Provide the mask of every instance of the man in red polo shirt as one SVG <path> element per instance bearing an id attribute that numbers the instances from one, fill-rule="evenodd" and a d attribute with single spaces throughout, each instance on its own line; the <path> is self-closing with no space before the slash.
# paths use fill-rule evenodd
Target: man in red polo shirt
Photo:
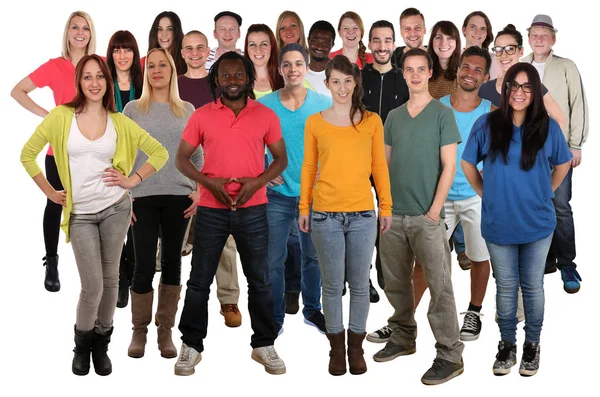
<path id="1" fill-rule="evenodd" d="M 271 109 L 250 99 L 255 78 L 251 61 L 234 52 L 229 52 L 222 55 L 211 69 L 209 82 L 215 101 L 196 110 L 186 125 L 177 155 L 176 165 L 181 172 L 202 186 L 197 210 L 191 275 L 188 281 L 185 302 L 179 325 L 183 342 L 175 370 L 175 375 L 192 375 L 196 364 L 200 362 L 204 339 L 207 333 L 209 291 L 227 238 L 231 234 L 235 239 L 249 287 L 249 313 L 254 334 L 251 339 L 252 358 L 263 365 L 268 373 L 281 374 L 286 372 L 284 363 L 277 354 L 273 345 L 277 335 L 273 319 L 273 304 L 267 256 L 268 246 L 268 233 L 266 184 L 283 172 L 287 165 L 287 156 L 278 117 Z M 205 163 L 200 173 L 191 161 L 191 156 L 199 145 L 204 149 Z M 264 169 L 265 143 L 274 158 L 268 169 Z M 222 96 L 216 100 L 217 88 Z"/>

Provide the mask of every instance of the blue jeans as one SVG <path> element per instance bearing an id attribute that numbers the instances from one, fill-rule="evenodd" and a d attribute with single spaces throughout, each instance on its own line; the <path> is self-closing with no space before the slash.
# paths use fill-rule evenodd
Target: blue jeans
<path id="1" fill-rule="evenodd" d="M 466 252 L 464 233 L 462 226 L 463 225 L 459 222 L 457 225 L 453 234 L 454 243 L 454 247 L 457 254 L 464 253 Z"/>
<path id="2" fill-rule="evenodd" d="M 273 294 L 274 321 L 277 326 L 283 326 L 285 311 L 285 268 L 284 264 L 287 254 L 287 244 L 291 228 L 297 228 L 299 212 L 298 207 L 300 197 L 288 197 L 268 188 L 267 193 L 268 200 L 267 209 L 269 228 L 268 250 L 269 271 Z M 301 251 L 301 289 L 304 308 L 303 313 L 304 317 L 308 318 L 316 311 L 321 311 L 320 299 L 321 295 L 321 277 L 317 255 L 310 234 L 298 231 Z"/>
<path id="3" fill-rule="evenodd" d="M 522 290 L 525 318 L 525 342 L 539 342 L 543 322 L 545 301 L 543 284 L 545 264 L 549 248 L 552 241 L 552 233 L 548 237 L 531 243 L 507 245 L 497 245 L 486 241 L 490 255 L 497 288 L 496 299 L 499 326 L 502 340 L 516 343 L 517 311 L 517 297 L 519 285 Z"/>
<path id="4" fill-rule="evenodd" d="M 573 215 L 570 203 L 572 195 L 572 177 L 573 169 L 571 168 L 560 185 L 555 191 L 553 201 L 555 207 L 557 223 L 552 242 L 548 255 L 548 264 L 556 264 L 559 269 L 565 266 L 577 267 L 574 261 L 576 254 L 575 235 Z"/>
<path id="5" fill-rule="evenodd" d="M 299 231 L 297 227 L 292 227 L 288 238 L 287 247 L 287 257 L 285 261 L 285 293 L 301 293 L 301 261 L 302 253 L 299 238 Z"/>
<path id="6" fill-rule="evenodd" d="M 248 309 L 251 320 L 251 326 L 254 332 L 251 339 L 251 346 L 254 348 L 273 345 L 276 335 L 272 314 L 273 310 L 267 258 L 268 240 L 268 228 L 266 206 L 263 204 L 234 210 L 197 207 L 192 256 L 192 267 L 187 285 L 185 301 L 179 325 L 182 336 L 182 341 L 200 352 L 204 351 L 203 341 L 207 335 L 208 317 L 208 303 L 210 288 L 216 273 L 220 258 L 229 235 L 235 239 L 243 270 L 248 282 Z"/>
<path id="7" fill-rule="evenodd" d="M 327 333 L 338 333 L 344 330 L 342 310 L 342 292 L 345 276 L 349 284 L 350 300 L 349 329 L 355 333 L 366 333 L 366 324 L 369 308 L 369 281 L 370 265 L 374 249 L 377 232 L 377 218 L 374 210 L 356 212 L 313 212 L 310 227 L 312 239 L 318 254 L 323 284 L 323 307 Z"/>

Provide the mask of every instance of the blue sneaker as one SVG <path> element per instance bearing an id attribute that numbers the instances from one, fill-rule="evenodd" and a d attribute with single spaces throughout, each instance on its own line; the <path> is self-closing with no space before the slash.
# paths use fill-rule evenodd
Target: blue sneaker
<path id="1" fill-rule="evenodd" d="M 569 266 L 565 266 L 560 269 L 561 271 L 561 277 L 563 281 L 564 285 L 564 290 L 568 293 L 572 294 L 578 292 L 580 289 L 580 283 L 582 279 L 577 271 L 575 267 Z"/>

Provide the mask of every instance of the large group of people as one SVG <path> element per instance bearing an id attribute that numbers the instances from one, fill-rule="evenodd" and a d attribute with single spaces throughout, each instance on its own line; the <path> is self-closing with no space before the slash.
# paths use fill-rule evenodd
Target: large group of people
<path id="1" fill-rule="evenodd" d="M 207 36 L 199 30 L 184 31 L 178 14 L 167 10 L 157 15 L 149 31 L 148 52 L 142 58 L 135 36 L 123 29 L 112 34 L 105 56 L 98 51 L 93 20 L 85 11 L 72 12 L 65 26 L 61 56 L 48 61 L 17 83 L 10 95 L 24 108 L 43 119 L 21 151 L 21 163 L 48 200 L 43 218 L 45 287 L 50 292 L 60 291 L 58 245 L 61 228 L 72 247 L 82 283 L 74 329 L 73 374 L 88 375 L 92 364 L 97 375 L 109 375 L 113 369 L 107 351 L 114 330 L 114 308 L 131 306 L 132 334 L 127 356 L 144 357 L 149 324 L 158 326 L 158 348 L 163 358 L 176 358 L 175 375 L 191 375 L 202 358 L 208 323 L 210 286 L 216 278 L 220 312 L 229 328 L 242 325 L 236 255 L 248 282 L 248 313 L 253 331 L 251 357 L 272 374 L 284 374 L 287 368 L 273 345 L 284 330 L 285 315 L 299 312 L 301 295 L 303 321 L 325 335 L 330 343 L 328 372 L 333 375 L 366 373 L 363 340 L 386 344 L 372 358 L 381 363 L 416 352 L 417 325 L 414 314 L 426 288 L 431 292 L 427 315 L 436 343 L 436 357 L 420 381 L 436 386 L 464 373 L 463 342 L 480 338 L 482 309 L 491 273 L 494 279 L 500 340 L 493 367 L 494 375 L 506 375 L 517 362 L 517 322 L 525 320 L 520 375 L 535 375 L 540 365 L 540 337 L 544 316 L 544 274 L 560 271 L 565 292 L 577 293 L 582 281 L 575 264 L 575 237 L 571 200 L 573 169 L 579 165 L 588 130 L 588 112 L 582 80 L 574 63 L 553 53 L 557 32 L 549 15 L 536 15 L 527 31 L 532 53 L 524 57 L 523 35 L 510 24 L 494 35 L 489 17 L 479 10 L 467 15 L 460 29 L 451 20 L 434 23 L 427 46 L 425 16 L 413 7 L 400 13 L 400 33 L 405 45 L 397 47 L 393 22 L 379 19 L 367 31 L 358 12 L 345 11 L 336 25 L 320 19 L 306 31 L 298 13 L 282 12 L 273 29 L 263 23 L 250 24 L 242 48 L 238 48 L 243 17 L 229 10 L 214 16 L 215 48 L 209 48 Z M 470 300 L 460 328 L 451 275 L 451 247 L 455 247 L 460 267 L 470 272 Z M 372 332 L 366 331 L 369 306 L 380 299 L 369 274 L 374 256 L 377 283 L 394 309 L 386 325 Z M 192 260 L 179 326 L 182 342 L 179 351 L 172 339 L 182 288 L 181 262 L 191 250 Z M 51 87 L 56 107 L 49 111 L 35 103 L 28 93 L 40 87 Z M 349 321 L 344 325 L 342 297 L 349 290 Z M 44 173 L 35 159 L 48 143 Z M 160 270 L 156 308 L 154 312 L 154 275 Z M 342 48 L 333 52 L 337 34 Z"/>

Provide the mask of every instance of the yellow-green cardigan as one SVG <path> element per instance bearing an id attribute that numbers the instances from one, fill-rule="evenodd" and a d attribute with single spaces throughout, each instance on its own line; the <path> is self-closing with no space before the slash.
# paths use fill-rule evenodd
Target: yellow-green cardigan
<path id="1" fill-rule="evenodd" d="M 20 160 L 31 178 L 43 172 L 37 162 L 37 156 L 49 142 L 54 152 L 54 157 L 61 182 L 67 193 L 66 207 L 63 208 L 63 219 L 61 227 L 66 236 L 66 241 L 69 242 L 69 220 L 73 205 L 72 198 L 71 176 L 69 166 L 69 159 L 67 151 L 67 144 L 74 112 L 73 108 L 62 105 L 55 108 L 47 115 L 24 146 L 21 153 Z M 157 171 L 164 166 L 168 159 L 168 152 L 161 144 L 132 120 L 118 112 L 110 113 L 117 135 L 116 149 L 112 162 L 113 167 L 127 177 L 131 173 L 136 156 L 138 148 L 148 155 L 148 161 Z"/>

